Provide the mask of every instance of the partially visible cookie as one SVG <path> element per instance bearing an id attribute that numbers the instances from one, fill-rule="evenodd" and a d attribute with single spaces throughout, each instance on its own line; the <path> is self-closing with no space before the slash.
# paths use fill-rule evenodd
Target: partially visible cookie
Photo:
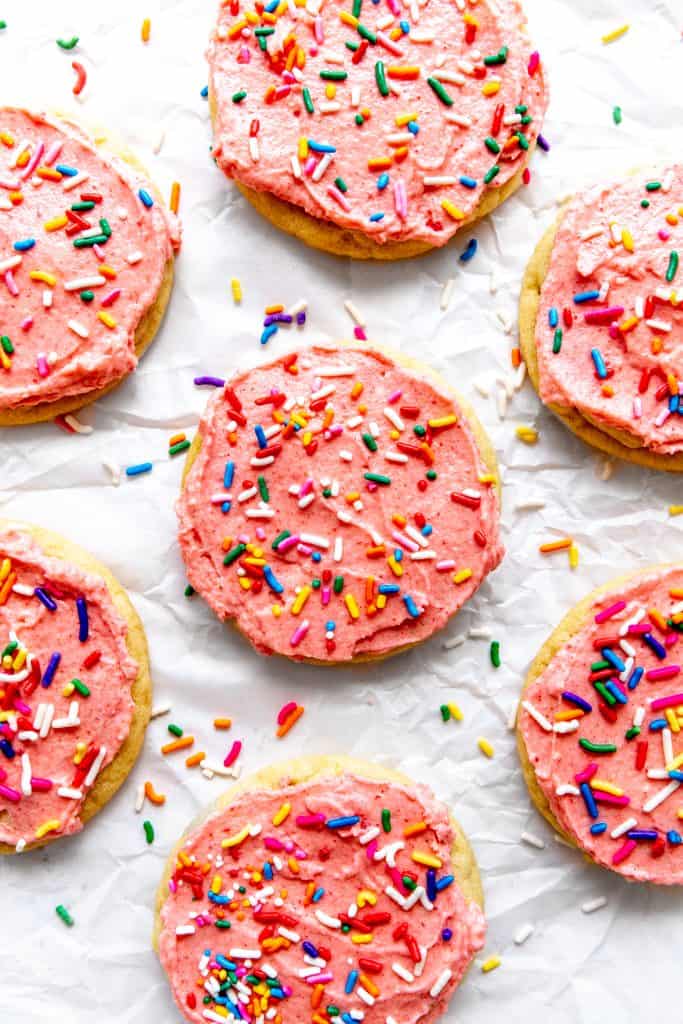
<path id="1" fill-rule="evenodd" d="M 678 792 L 683 780 L 683 677 L 679 663 L 683 620 L 683 564 L 655 567 L 611 582 L 590 594 L 565 617 L 534 659 L 526 681 L 517 720 L 517 740 L 524 776 L 536 807 L 568 843 L 579 848 L 591 860 L 618 873 L 629 880 L 667 885 L 683 884 L 683 806 Z"/>
<path id="2" fill-rule="evenodd" d="M 111 799 L 130 771 L 140 751 L 151 709 L 151 682 L 144 629 L 123 588 L 110 572 L 82 549 L 50 531 L 23 523 L 0 519 L 0 853 L 15 853 L 41 846 L 65 835 L 74 834 Z"/>
<path id="3" fill-rule="evenodd" d="M 398 4 L 379 7 L 367 0 L 341 5 L 316 1 L 308 4 L 282 4 L 271 9 L 248 5 L 234 14 L 230 5 L 221 5 L 209 48 L 209 98 L 214 134 L 213 158 L 253 205 L 273 223 L 318 249 L 362 259 L 397 259 L 415 256 L 445 244 L 456 232 L 488 213 L 520 186 L 540 131 L 548 100 L 543 68 L 528 38 L 524 13 L 518 0 L 491 0 L 455 5 L 445 0 L 431 0 L 401 9 Z"/>
<path id="4" fill-rule="evenodd" d="M 441 1016 L 476 953 L 483 947 L 485 932 L 481 883 L 471 846 L 446 807 L 431 794 L 399 773 L 347 757 L 305 757 L 267 768 L 232 788 L 190 826 L 170 857 L 157 894 L 154 942 L 178 1009 L 191 1024 L 246 1015 L 299 1024 L 315 1011 L 369 1024 L 418 1019 L 423 1024 L 432 1024 Z"/>
<path id="5" fill-rule="evenodd" d="M 117 144 L 91 137 L 65 117 L 35 113 L 4 106 L 0 110 L 0 293 L 0 426 L 11 426 L 45 420 L 78 409 L 107 393 L 132 371 L 157 332 L 171 293 L 175 252 L 180 244 L 179 228 L 136 159 Z"/>
<path id="6" fill-rule="evenodd" d="M 652 468 L 683 472 L 683 381 L 677 339 L 683 325 L 683 306 L 678 300 L 683 271 L 679 271 L 679 252 L 683 244 L 683 166 L 674 165 L 652 175 L 638 173 L 615 185 L 597 186 L 576 196 L 561 212 L 558 222 L 543 235 L 525 272 L 519 310 L 520 342 L 529 375 L 542 401 L 580 438 L 606 454 Z"/>
<path id="7" fill-rule="evenodd" d="M 494 450 L 472 411 L 432 372 L 395 354 L 354 346 L 306 348 L 234 376 L 210 398 L 188 458 L 188 468 L 178 506 L 180 544 L 189 581 L 222 619 L 233 621 L 260 652 L 337 665 L 373 660 L 407 649 L 445 625 L 500 561 L 498 474 Z"/>

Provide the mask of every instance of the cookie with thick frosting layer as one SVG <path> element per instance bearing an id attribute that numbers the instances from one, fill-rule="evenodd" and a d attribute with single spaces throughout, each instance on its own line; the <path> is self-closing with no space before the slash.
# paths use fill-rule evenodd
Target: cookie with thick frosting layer
<path id="1" fill-rule="evenodd" d="M 676 164 L 651 175 L 641 172 L 615 184 L 593 187 L 570 201 L 539 243 L 525 273 L 520 302 L 520 342 L 531 380 L 541 399 L 578 437 L 609 455 L 657 469 L 683 472 L 683 374 L 677 337 L 683 327 L 683 307 L 678 299 L 683 270 L 679 270 L 679 254 L 683 244 L 683 167 Z"/>
<path id="2" fill-rule="evenodd" d="M 433 1 L 401 5 L 393 1 L 381 7 L 364 0 L 341 7 L 324 0 L 283 0 L 278 5 L 222 4 L 209 47 L 209 97 L 214 133 L 214 159 L 256 208 L 277 226 L 318 248 L 358 258 L 393 259 L 415 256 L 445 244 L 459 230 L 489 212 L 519 186 L 537 140 L 548 101 L 542 66 L 528 39 L 523 11 L 517 0 Z"/>
<path id="3" fill-rule="evenodd" d="M 167 212 L 146 174 L 131 154 L 104 139 L 93 139 L 68 119 L 4 106 L 0 112 L 0 425 L 15 425 L 48 419 L 77 409 L 107 393 L 132 371 L 157 331 L 170 296 L 175 252 L 181 243 L 177 218 Z"/>
<path id="4" fill-rule="evenodd" d="M 190 455 L 178 508 L 180 545 L 189 581 L 222 619 L 233 621 L 260 652 L 332 665 L 374 659 L 405 650 L 445 625 L 500 561 L 498 476 L 495 456 L 488 439 L 471 410 L 431 371 L 379 350 L 337 346 L 303 349 L 234 376 L 209 399 Z"/>
<path id="5" fill-rule="evenodd" d="M 154 942 L 179 1010 L 189 1022 L 241 1020 L 244 1015 L 298 1022 L 335 1007 L 340 1020 L 364 1020 L 365 1024 L 392 1022 L 433 1024 L 443 1012 L 486 936 L 481 883 L 471 846 L 450 813 L 429 791 L 396 772 L 348 757 L 307 757 L 272 766 L 232 788 L 190 826 L 169 859 L 157 895 Z"/>
<path id="6" fill-rule="evenodd" d="M 0 519 L 0 853 L 22 852 L 78 832 L 111 798 L 128 775 L 141 748 L 151 708 L 151 686 L 146 639 L 142 625 L 123 588 L 109 571 L 81 548 L 50 531 L 23 523 Z"/>
<path id="7" fill-rule="evenodd" d="M 524 776 L 536 807 L 568 843 L 579 848 L 591 861 L 617 872 L 628 880 L 668 885 L 683 884 L 683 811 L 679 791 L 683 777 L 683 678 L 680 661 L 683 626 L 683 565 L 658 566 L 612 581 L 589 595 L 566 616 L 534 659 L 527 678 L 517 719 L 517 738 Z"/>

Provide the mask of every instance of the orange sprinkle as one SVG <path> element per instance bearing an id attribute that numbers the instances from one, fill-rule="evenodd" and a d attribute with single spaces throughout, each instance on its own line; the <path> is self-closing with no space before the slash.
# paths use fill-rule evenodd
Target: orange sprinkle
<path id="1" fill-rule="evenodd" d="M 226 730 L 230 728 L 232 724 L 232 720 L 229 718 L 215 718 L 213 724 L 214 728 Z"/>
<path id="2" fill-rule="evenodd" d="M 178 213 L 181 187 L 179 182 L 174 181 L 172 185 L 169 205 L 172 213 L 176 214 Z"/>
<path id="3" fill-rule="evenodd" d="M 36 176 L 44 180 L 61 181 L 62 175 L 54 168 L 41 166 L 36 169 Z"/>
<path id="4" fill-rule="evenodd" d="M 386 76 L 400 80 L 406 80 L 417 79 L 420 74 L 420 70 L 419 66 L 388 66 L 386 69 Z"/>
<path id="5" fill-rule="evenodd" d="M 569 549 L 573 543 L 571 538 L 564 538 L 556 541 L 545 543 L 539 546 L 539 551 L 544 554 L 553 552 L 559 550 Z"/>
<path id="6" fill-rule="evenodd" d="M 5 581 L 0 592 L 0 605 L 5 605 L 12 587 L 16 581 L 18 575 L 12 571 Z"/>
<path id="7" fill-rule="evenodd" d="M 199 765 L 206 755 L 204 751 L 200 751 L 186 758 L 185 763 L 186 767 L 191 768 Z"/>
<path id="8" fill-rule="evenodd" d="M 165 755 L 171 753 L 187 748 L 193 745 L 194 741 L 194 736 L 184 736 L 161 746 L 161 753 Z"/>
<path id="9" fill-rule="evenodd" d="M 281 304 L 277 304 L 266 307 L 264 311 L 266 315 L 272 315 L 280 313 L 284 311 L 284 306 Z"/>
<path id="10" fill-rule="evenodd" d="M 312 992 L 311 999 L 311 1005 L 313 1009 L 317 1009 L 320 1005 L 324 992 L 324 986 L 320 984 L 316 984 Z M 325 1024 L 327 1024 L 327 1020 L 325 1018 Z"/>
<path id="11" fill-rule="evenodd" d="M 165 795 L 156 792 L 151 781 L 146 781 L 144 787 L 145 796 L 150 802 L 157 806 L 161 806 L 165 803 L 166 799 Z"/>
<path id="12" fill-rule="evenodd" d="M 151 21 L 149 18 L 145 18 L 142 23 L 141 32 L 141 38 L 143 43 L 147 43 L 150 39 L 151 27 Z"/>
<path id="13" fill-rule="evenodd" d="M 421 834 L 427 830 L 427 824 L 422 821 L 418 822 L 412 823 L 405 827 L 403 833 L 406 838 Z"/>
<path id="14" fill-rule="evenodd" d="M 585 712 L 579 708 L 571 710 L 567 710 L 555 713 L 555 720 L 560 721 L 568 721 L 583 717 Z"/>
<path id="15" fill-rule="evenodd" d="M 179 433 L 174 435 L 168 440 L 169 447 L 182 442 L 186 440 L 186 436 L 185 433 Z"/>
<path id="16" fill-rule="evenodd" d="M 98 273 L 106 278 L 110 280 L 117 278 L 117 272 L 110 266 L 106 264 L 103 264 L 98 267 Z"/>
<path id="17" fill-rule="evenodd" d="M 366 974 L 360 974 L 359 979 L 360 984 L 370 995 L 376 998 L 380 992 L 379 988 L 375 984 Z"/>
<path id="18" fill-rule="evenodd" d="M 291 729 L 301 717 L 305 710 L 303 706 L 299 705 L 285 720 L 278 728 L 276 734 L 277 738 L 283 738 Z"/>
<path id="19" fill-rule="evenodd" d="M 390 168 L 392 164 L 392 157 L 382 157 L 380 158 L 370 158 L 368 161 L 368 170 L 373 171 L 377 171 L 386 170 Z"/>
<path id="20" fill-rule="evenodd" d="M 518 368 L 521 364 L 521 351 L 519 347 L 514 347 L 511 352 L 511 361 L 513 368 Z"/>

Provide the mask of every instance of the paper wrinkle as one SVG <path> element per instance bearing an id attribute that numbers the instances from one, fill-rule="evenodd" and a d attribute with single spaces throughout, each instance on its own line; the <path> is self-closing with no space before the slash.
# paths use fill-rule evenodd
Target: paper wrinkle
<path id="1" fill-rule="evenodd" d="M 309 249 L 275 231 L 216 170 L 210 158 L 204 53 L 214 12 L 213 2 L 157 0 L 144 10 L 130 0 L 107 7 L 74 0 L 67 5 L 13 6 L 0 42 L 4 81 L 15 83 L 7 100 L 61 107 L 112 128 L 138 153 L 165 195 L 180 180 L 184 241 L 167 321 L 134 376 L 80 419 L 95 428 L 90 436 L 68 436 L 50 424 L 3 432 L 1 514 L 41 522 L 93 551 L 124 583 L 148 630 L 156 703 L 172 702 L 172 714 L 151 722 L 142 757 L 117 795 L 80 835 L 23 857 L 1 860 L 3 984 L 0 1002 L 6 1024 L 179 1022 L 150 943 L 154 894 L 165 857 L 191 818 L 226 787 L 184 767 L 185 753 L 160 757 L 170 721 L 196 736 L 195 748 L 221 761 L 233 739 L 243 739 L 242 773 L 292 755 L 338 751 L 399 767 L 451 804 L 477 855 L 484 880 L 489 928 L 486 953 L 502 955 L 503 967 L 485 976 L 473 966 L 444 1019 L 446 1024 L 515 1024 L 601 1024 L 670 1018 L 671 975 L 683 932 L 677 894 L 628 885 L 555 841 L 551 830 L 529 803 L 508 721 L 530 660 L 566 611 L 593 587 L 627 570 L 681 557 L 683 518 L 669 518 L 667 507 L 681 502 L 678 479 L 623 465 L 605 483 L 597 473 L 603 462 L 542 408 L 528 383 L 514 395 L 502 422 L 496 412 L 497 377 L 509 377 L 520 277 L 536 242 L 572 189 L 680 154 L 679 99 L 683 91 L 679 5 L 673 0 L 646 6 L 637 0 L 595 5 L 594 0 L 526 0 L 531 30 L 548 68 L 552 100 L 544 132 L 554 149 L 532 159 L 532 182 L 475 229 L 433 255 L 387 266 L 348 262 Z M 350 297 L 365 316 L 369 338 L 430 362 L 471 402 L 496 444 L 503 477 L 504 562 L 451 624 L 418 649 L 379 665 L 330 670 L 259 657 L 235 631 L 220 624 L 200 599 L 186 601 L 174 511 L 183 460 L 166 458 L 167 440 L 177 429 L 193 434 L 208 393 L 191 385 L 195 374 L 224 374 L 299 343 L 331 342 L 354 334 L 342 302 Z M 264 351 L 258 342 L 265 305 L 309 301 L 309 322 L 303 330 L 281 330 Z M 276 713 L 291 698 L 306 706 L 306 713 L 284 741 L 274 739 Z M 565 552 L 541 557 L 538 544 L 568 534 L 579 546 L 581 565 L 570 573 Z M 123 466 L 152 459 L 153 474 L 112 486 L 103 459 Z M 136 790 L 148 778 L 168 800 L 134 814 Z M 71 59 L 84 61 L 89 77 L 82 104 L 72 97 Z M 488 629 L 501 646 L 502 668 L 491 668 L 488 639 L 466 638 L 470 628 Z M 454 700 L 462 709 L 465 721 L 442 723 L 438 705 Z M 534 425 L 541 435 L 537 446 L 525 446 L 514 435 L 518 424 Z M 77 51 L 64 54 L 53 41 L 75 33 L 82 37 Z M 471 236 L 479 239 L 478 253 L 466 266 L 457 259 Z M 627 22 L 628 35 L 604 48 L 599 37 Z M 68 930 L 53 912 L 57 902 L 68 906 L 77 923 Z M 536 929 L 524 945 L 515 946 L 512 935 L 527 921 Z M 580 905 L 603 895 L 609 905 L 588 916 Z M 244 302 L 232 305 L 230 278 L 242 280 Z M 150 44 L 138 41 L 142 16 L 152 18 Z M 440 310 L 443 284 L 455 278 L 449 309 Z M 156 842 L 148 847 L 141 827 L 146 818 L 155 824 Z M 234 718 L 229 734 L 213 730 L 213 717 Z M 543 851 L 519 841 L 524 830 L 545 841 Z M 480 735 L 495 745 L 493 761 L 478 752 Z M 513 319 L 513 333 L 506 336 L 496 316 L 500 310 Z M 443 644 L 462 633 L 465 644 L 446 651 Z M 623 124 L 612 125 L 612 106 L 622 106 Z M 473 389 L 474 380 L 488 383 L 488 400 Z M 539 499 L 544 508 L 519 512 L 516 507 Z"/>

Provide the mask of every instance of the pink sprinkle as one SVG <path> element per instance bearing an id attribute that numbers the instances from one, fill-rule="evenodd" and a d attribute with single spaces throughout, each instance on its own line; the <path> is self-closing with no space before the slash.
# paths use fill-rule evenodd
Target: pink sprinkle
<path id="1" fill-rule="evenodd" d="M 296 647 L 306 635 L 310 627 L 310 623 L 308 620 L 304 620 L 297 628 L 292 635 L 290 639 L 290 644 L 292 647 Z"/>
<path id="2" fill-rule="evenodd" d="M 314 486 L 314 482 L 312 478 L 307 478 L 303 483 L 300 488 L 298 497 L 301 498 L 305 496 L 312 491 Z"/>
<path id="3" fill-rule="evenodd" d="M 315 38 L 317 43 L 321 45 L 324 43 L 324 30 L 322 18 L 319 14 L 315 19 L 314 24 L 314 32 Z"/>
<path id="4" fill-rule="evenodd" d="M 394 186 L 394 203 L 397 215 L 402 220 L 406 220 L 408 211 L 407 202 L 407 198 L 405 185 L 402 179 L 399 179 Z"/>
<path id="5" fill-rule="evenodd" d="M 238 55 L 237 62 L 241 64 L 248 64 L 251 59 L 251 55 L 249 50 L 247 46 L 242 46 Z"/>
<path id="6" fill-rule="evenodd" d="M 38 777 L 31 777 L 31 786 L 33 790 L 44 792 L 48 791 L 52 788 L 53 784 L 52 780 Z"/>
<path id="7" fill-rule="evenodd" d="M 345 212 L 350 212 L 351 208 L 345 197 L 339 188 L 335 185 L 330 185 L 327 189 L 328 195 L 336 201 Z"/>
<path id="8" fill-rule="evenodd" d="M 343 432 L 343 426 L 339 424 L 332 426 L 325 431 L 324 436 L 325 440 L 330 440 L 338 436 L 340 436 Z"/>
<path id="9" fill-rule="evenodd" d="M 395 887 L 399 892 L 404 893 L 406 892 L 406 887 L 403 881 L 403 878 L 399 869 L 395 867 L 393 868 L 385 864 L 386 870 L 390 876 Z"/>
<path id="10" fill-rule="evenodd" d="M 14 699 L 14 708 L 21 714 L 27 716 L 31 714 L 31 709 L 26 703 L 19 699 Z"/>
<path id="11" fill-rule="evenodd" d="M 255 531 L 257 538 L 262 541 L 266 539 L 266 532 L 262 526 L 258 526 Z"/>
<path id="12" fill-rule="evenodd" d="M 575 775 L 575 780 L 579 785 L 590 781 L 596 773 L 598 769 L 598 764 L 590 762 L 581 772 Z"/>
<path id="13" fill-rule="evenodd" d="M 397 389 L 389 395 L 387 400 L 388 404 L 394 404 L 401 398 L 403 393 L 401 389 Z"/>
<path id="14" fill-rule="evenodd" d="M 316 814 L 297 815 L 296 819 L 296 825 L 302 828 L 316 828 L 320 825 L 324 824 L 325 820 L 325 814 L 320 813 Z"/>
<path id="15" fill-rule="evenodd" d="M 630 856 L 637 844 L 635 840 L 629 839 L 615 852 L 612 858 L 612 864 L 616 866 Z"/>
<path id="16" fill-rule="evenodd" d="M 291 87 L 288 85 L 284 85 L 277 88 L 275 92 L 275 99 L 278 100 L 287 97 L 291 91 Z"/>
<path id="17" fill-rule="evenodd" d="M 653 711 L 675 706 L 679 704 L 683 704 L 683 692 L 666 697 L 658 698 L 652 701 L 650 706 Z"/>
<path id="18" fill-rule="evenodd" d="M 329 602 L 331 598 L 331 588 L 327 587 L 323 587 L 321 593 L 321 602 L 323 606 L 326 606 Z"/>
<path id="19" fill-rule="evenodd" d="M 668 241 L 670 238 L 670 232 L 664 229 L 659 229 L 658 234 L 659 238 L 663 241 Z"/>
<path id="20" fill-rule="evenodd" d="M 294 701 L 290 701 L 281 708 L 277 716 L 277 724 L 282 725 L 291 713 L 296 710 L 298 704 Z"/>
<path id="21" fill-rule="evenodd" d="M 20 326 L 22 330 L 27 331 L 33 326 L 34 320 L 32 316 L 28 316 L 21 321 Z"/>
<path id="22" fill-rule="evenodd" d="M 367 482 L 366 483 L 366 488 L 368 492 L 373 493 L 378 489 L 378 485 L 375 482 L 369 481 Z"/>
<path id="23" fill-rule="evenodd" d="M 401 546 L 412 552 L 417 552 L 420 546 L 396 529 L 392 533 L 392 538 Z"/>
<path id="24" fill-rule="evenodd" d="M 333 980 L 333 975 L 330 971 L 317 974 L 306 977 L 306 981 L 309 985 L 318 984 L 323 984 Z"/>
<path id="25" fill-rule="evenodd" d="M 297 544 L 300 540 L 299 535 L 295 534 L 280 541 L 277 550 L 278 554 L 284 553 Z"/>
<path id="26" fill-rule="evenodd" d="M 297 547 L 297 551 L 303 555 L 307 556 L 312 555 L 313 549 L 309 544 L 300 543 Z"/>
<path id="27" fill-rule="evenodd" d="M 672 678 L 680 672 L 680 665 L 666 665 L 660 667 L 649 669 L 646 673 L 646 679 L 651 680 L 659 680 Z"/>
<path id="28" fill-rule="evenodd" d="M 40 354 L 36 359 L 38 373 L 40 377 L 44 378 L 49 375 L 49 366 L 46 359 L 44 354 Z"/>
<path id="29" fill-rule="evenodd" d="M 403 56 L 403 51 L 391 38 L 381 31 L 377 31 L 376 34 L 377 42 L 395 56 Z"/>
<path id="30" fill-rule="evenodd" d="M 266 848 L 273 851 L 279 851 L 283 850 L 283 843 L 279 840 L 273 837 L 265 837 L 263 841 Z"/>
<path id="31" fill-rule="evenodd" d="M 102 300 L 101 304 L 104 308 L 110 306 L 117 300 L 121 294 L 121 289 L 118 288 L 113 290 L 105 296 Z"/>
<path id="32" fill-rule="evenodd" d="M 595 615 L 595 623 L 602 623 L 613 617 L 623 610 L 626 606 L 626 602 L 622 600 L 617 602 L 609 607 L 603 610 Z"/>
<path id="33" fill-rule="evenodd" d="M 447 560 L 443 560 L 436 563 L 435 566 L 436 570 L 440 572 L 448 571 L 454 569 L 456 564 L 454 560 L 451 559 Z"/>
<path id="34" fill-rule="evenodd" d="M 101 246 L 97 245 L 93 245 L 93 251 L 98 260 L 104 261 L 106 257 L 105 253 Z"/>
<path id="35" fill-rule="evenodd" d="M 20 173 L 20 178 L 25 180 L 34 172 L 44 152 L 45 148 L 43 141 L 39 142 L 26 165 Z"/>
<path id="36" fill-rule="evenodd" d="M 594 799 L 599 802 L 609 804 L 615 806 L 624 807 L 630 805 L 630 798 L 627 796 L 616 796 L 612 794 L 604 792 L 597 788 L 593 788 L 592 791 Z"/>
<path id="37" fill-rule="evenodd" d="M 387 5 L 392 13 L 396 16 L 400 15 L 400 7 L 397 0 L 387 0 Z"/>
<path id="38" fill-rule="evenodd" d="M 658 427 L 662 426 L 664 422 L 668 419 L 670 415 L 670 411 L 668 407 L 669 406 L 665 406 L 655 419 L 655 425 Z"/>
<path id="39" fill-rule="evenodd" d="M 14 277 L 11 270 L 7 270 L 4 275 L 5 284 L 8 290 L 13 297 L 17 297 L 19 294 L 19 290 L 14 279 Z"/>
<path id="40" fill-rule="evenodd" d="M 679 638 L 677 633 L 668 633 L 665 638 L 664 642 L 666 647 L 672 647 L 677 643 Z"/>
<path id="41" fill-rule="evenodd" d="M 378 848 L 378 842 L 376 838 L 367 845 L 366 850 L 366 855 L 368 860 L 373 861 Z"/>
<path id="42" fill-rule="evenodd" d="M 540 64 L 540 56 L 538 51 L 534 51 L 530 56 L 528 63 L 528 72 L 529 76 L 533 76 L 536 72 Z"/>
<path id="43" fill-rule="evenodd" d="M 8 800 L 14 803 L 18 803 L 21 799 L 21 793 L 7 786 L 0 784 L 0 796 L 4 797 Z"/>
<path id="44" fill-rule="evenodd" d="M 624 306 L 616 306 L 602 309 L 590 310 L 584 314 L 584 319 L 587 324 L 610 324 L 624 314 Z"/>
<path id="45" fill-rule="evenodd" d="M 367 336 L 364 328 L 357 324 L 354 328 L 354 335 L 356 339 L 361 340 L 367 340 Z"/>
<path id="46" fill-rule="evenodd" d="M 315 157 L 309 156 L 306 160 L 304 164 L 304 173 L 308 176 L 312 175 L 313 171 L 314 171 L 317 164 Z"/>
<path id="47" fill-rule="evenodd" d="M 48 147 L 43 159 L 43 164 L 50 167 L 54 162 L 61 151 L 62 147 L 62 143 L 61 140 L 57 140 Z"/>
<path id="48" fill-rule="evenodd" d="M 235 740 L 230 749 L 223 762 L 225 767 L 230 767 L 238 758 L 242 749 L 242 742 L 239 740 Z"/>
<path id="49" fill-rule="evenodd" d="M 178 888 L 177 884 L 173 878 L 171 878 L 168 883 L 169 891 L 172 893 L 176 893 Z"/>
<path id="50" fill-rule="evenodd" d="M 628 627 L 628 633 L 630 634 L 643 635 L 652 631 L 653 627 L 651 623 L 647 622 L 643 622 L 639 623 L 631 624 Z"/>

